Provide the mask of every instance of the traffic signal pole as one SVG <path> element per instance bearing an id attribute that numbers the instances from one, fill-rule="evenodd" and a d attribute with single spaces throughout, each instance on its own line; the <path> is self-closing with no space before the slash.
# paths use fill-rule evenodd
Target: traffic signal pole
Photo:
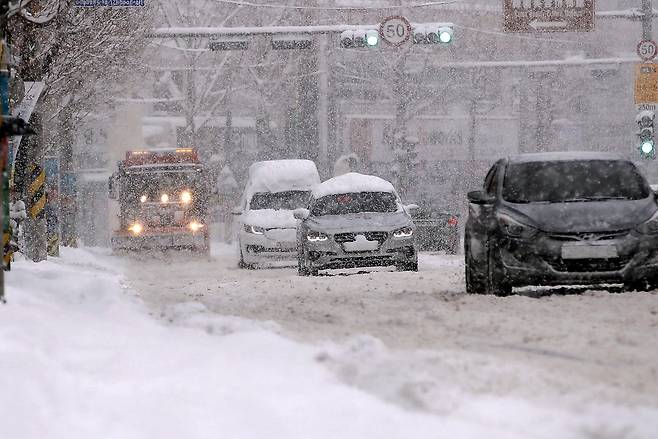
<path id="1" fill-rule="evenodd" d="M 642 0 L 642 9 L 641 7 L 642 16 L 643 40 L 652 40 L 652 27 L 653 13 L 652 0 Z"/>

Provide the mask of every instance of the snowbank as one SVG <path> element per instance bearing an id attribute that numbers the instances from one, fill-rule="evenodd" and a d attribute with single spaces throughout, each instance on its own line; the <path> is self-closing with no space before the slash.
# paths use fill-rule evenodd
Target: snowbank
<path id="1" fill-rule="evenodd" d="M 193 303 L 176 306 L 163 316 L 178 325 L 167 325 L 151 318 L 122 282 L 119 265 L 108 256 L 91 254 L 83 250 L 64 250 L 62 259 L 37 264 L 17 262 L 8 277 L 8 304 L 0 307 L 0 437 L 13 439 L 46 438 L 241 438 L 419 438 L 423 437 L 470 438 L 492 437 L 492 430 L 460 420 L 440 418 L 409 412 L 345 385 L 323 365 L 316 349 L 289 341 L 273 333 L 267 325 L 207 313 L 204 305 Z M 527 437 L 508 433 L 504 438 Z"/>
<path id="2" fill-rule="evenodd" d="M 329 179 L 314 188 L 312 192 L 313 197 L 317 199 L 329 195 L 350 193 L 371 192 L 384 192 L 395 193 L 395 189 L 391 183 L 376 176 L 366 175 L 351 172 Z"/>

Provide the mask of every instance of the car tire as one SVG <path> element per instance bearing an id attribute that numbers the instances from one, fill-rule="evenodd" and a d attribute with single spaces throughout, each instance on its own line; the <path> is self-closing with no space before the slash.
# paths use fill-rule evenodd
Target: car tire
<path id="1" fill-rule="evenodd" d="M 470 238 L 468 234 L 465 238 L 465 249 L 464 253 L 465 263 L 465 273 L 466 289 L 468 294 L 487 294 L 488 291 L 486 279 L 487 279 L 486 263 L 482 262 L 478 263 L 473 257 L 470 246 Z"/>
<path id="2" fill-rule="evenodd" d="M 512 294 L 512 286 L 506 279 L 504 269 L 500 255 L 500 252 L 497 245 L 489 243 L 488 248 L 488 267 L 487 285 L 488 293 L 491 294 L 502 297 L 508 296 Z"/>
<path id="3" fill-rule="evenodd" d="M 399 272 L 406 271 L 417 272 L 418 270 L 418 262 L 416 261 L 410 261 L 412 262 L 408 262 L 397 264 L 396 267 L 396 271 L 401 271 Z"/>
<path id="4" fill-rule="evenodd" d="M 468 294 L 490 294 L 503 297 L 512 294 L 512 287 L 510 283 L 506 281 L 505 276 L 504 268 L 500 259 L 500 254 L 497 246 L 490 241 L 487 242 L 486 261 L 478 261 L 473 257 L 470 245 L 470 238 L 467 234 L 464 243 L 466 289 Z"/>
<path id="5" fill-rule="evenodd" d="M 242 269 L 252 270 L 256 268 L 255 267 L 253 264 L 249 264 L 244 261 L 244 257 L 241 248 L 240 251 L 240 255 L 238 265 L 239 268 Z"/>
<path id="6" fill-rule="evenodd" d="M 658 281 L 640 280 L 642 281 L 636 281 L 626 282 L 624 285 L 624 290 L 631 292 L 644 292 L 653 291 L 658 289 Z"/>
<path id="7" fill-rule="evenodd" d="M 297 257 L 298 265 L 298 276 L 318 276 L 319 272 L 318 268 L 314 267 L 310 262 L 306 256 L 303 248 L 298 247 L 298 259 Z"/>

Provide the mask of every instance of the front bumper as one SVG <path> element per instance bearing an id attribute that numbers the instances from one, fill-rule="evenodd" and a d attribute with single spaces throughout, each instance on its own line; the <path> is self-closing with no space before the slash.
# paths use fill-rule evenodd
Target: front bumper
<path id="1" fill-rule="evenodd" d="M 290 261 L 297 259 L 296 229 L 280 229 L 280 233 L 269 231 L 262 235 L 250 233 L 243 231 L 240 232 L 240 245 L 244 262 L 248 264 L 256 264 L 261 262 L 274 261 Z"/>
<path id="2" fill-rule="evenodd" d="M 395 239 L 390 235 L 381 242 L 376 250 L 358 251 L 347 251 L 344 243 L 335 242 L 334 236 L 328 236 L 327 241 L 317 242 L 305 241 L 306 256 L 311 264 L 318 269 L 335 269 L 368 267 L 393 266 L 417 261 L 417 254 L 415 242 L 413 237 Z"/>
<path id="3" fill-rule="evenodd" d="M 206 249 L 208 245 L 207 231 L 192 232 L 187 228 L 168 228 L 170 229 L 152 230 L 145 231 L 136 236 L 129 232 L 116 232 L 111 239 L 112 250 L 136 250 L 159 249 L 167 249 L 171 248 L 180 249 L 186 248 L 193 249 Z"/>
<path id="4" fill-rule="evenodd" d="M 564 236 L 547 235 L 543 234 L 530 240 L 502 239 L 500 243 L 500 254 L 507 278 L 514 286 L 535 285 L 555 286 L 562 285 L 615 283 L 630 283 L 645 280 L 653 281 L 658 280 L 658 237 L 642 235 L 634 231 L 628 231 L 610 239 L 595 241 L 597 245 L 615 246 L 617 257 L 601 258 L 563 258 L 562 247 L 579 241 L 574 240 L 565 240 Z"/>

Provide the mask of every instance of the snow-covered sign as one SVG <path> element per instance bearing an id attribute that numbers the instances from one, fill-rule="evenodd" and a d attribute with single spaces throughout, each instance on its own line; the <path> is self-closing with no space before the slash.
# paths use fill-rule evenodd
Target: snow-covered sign
<path id="1" fill-rule="evenodd" d="M 405 17 L 399 16 L 390 16 L 381 22 L 379 31 L 381 38 L 391 45 L 398 46 L 403 44 L 409 40 L 411 36 L 412 30 L 411 24 Z"/>
<path id="2" fill-rule="evenodd" d="M 520 0 L 503 0 L 504 30 L 508 32 L 555 32 L 591 31 L 594 27 L 594 0 L 582 0 L 542 2 L 535 2 Z"/>
<path id="3" fill-rule="evenodd" d="M 19 117 L 28 122 L 35 108 L 39 98 L 44 88 L 44 82 L 24 82 L 25 92 L 24 96 L 21 102 L 15 107 L 11 113 L 12 117 Z M 16 154 L 22 138 L 22 136 L 16 136 L 11 138 L 10 145 L 10 153 L 9 155 L 10 165 L 14 162 Z"/>

